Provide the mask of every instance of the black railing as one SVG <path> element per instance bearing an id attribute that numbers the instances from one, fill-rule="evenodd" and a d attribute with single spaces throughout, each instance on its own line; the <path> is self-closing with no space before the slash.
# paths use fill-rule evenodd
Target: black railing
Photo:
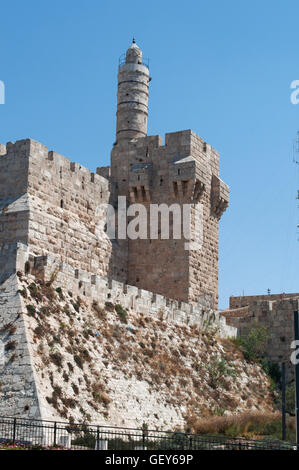
<path id="1" fill-rule="evenodd" d="M 91 425 L 67 423 L 16 418 L 0 418 L 0 449 L 5 441 L 35 446 L 50 446 L 57 445 L 68 449 L 81 450 L 180 450 L 287 450 L 296 450 L 295 444 L 280 441 L 256 440 L 250 440 L 243 438 L 233 438 L 233 437 L 192 434 L 181 432 L 158 431 L 143 429 L 138 429 Z"/>

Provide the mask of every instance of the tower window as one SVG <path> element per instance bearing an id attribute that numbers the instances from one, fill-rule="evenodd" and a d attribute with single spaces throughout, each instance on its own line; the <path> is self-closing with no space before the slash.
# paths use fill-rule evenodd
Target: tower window
<path id="1" fill-rule="evenodd" d="M 64 203 L 62 199 L 60 202 L 60 207 L 63 208 L 64 207 Z"/>

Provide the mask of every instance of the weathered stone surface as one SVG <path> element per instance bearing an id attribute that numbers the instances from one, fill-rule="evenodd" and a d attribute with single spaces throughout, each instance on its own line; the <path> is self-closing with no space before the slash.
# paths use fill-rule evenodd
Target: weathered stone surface
<path id="1" fill-rule="evenodd" d="M 230 297 L 230 308 L 219 313 L 225 317 L 228 324 L 238 329 L 240 335 L 247 335 L 253 325 L 259 325 L 267 328 L 268 339 L 266 351 L 267 357 L 273 362 L 279 364 L 286 362 L 287 380 L 291 380 L 294 375 L 294 365 L 290 360 L 293 350 L 290 345 L 294 339 L 294 311 L 299 310 L 299 293 L 285 294 L 276 294 L 256 296 Z"/>
<path id="2" fill-rule="evenodd" d="M 18 280 L 16 274 L 13 274 L 0 285 L 0 342 L 2 345 L 0 359 L 0 416 L 12 416 L 27 417 L 39 419 L 41 417 L 39 404 L 39 400 L 36 388 L 34 367 L 32 363 L 33 359 L 30 354 L 26 326 L 22 313 L 24 312 L 24 307 L 19 290 Z"/>

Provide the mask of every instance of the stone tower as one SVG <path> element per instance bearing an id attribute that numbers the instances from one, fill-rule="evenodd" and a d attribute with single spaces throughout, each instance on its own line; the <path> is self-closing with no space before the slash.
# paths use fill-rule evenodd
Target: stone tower
<path id="1" fill-rule="evenodd" d="M 217 308 L 218 298 L 218 226 L 220 217 L 228 205 L 229 193 L 228 186 L 219 179 L 219 153 L 190 130 L 166 134 L 164 146 L 161 136 L 147 136 L 148 97 L 149 73 L 148 67 L 142 63 L 142 53 L 134 41 L 127 51 L 125 63 L 119 67 L 116 141 L 111 154 L 110 185 L 113 203 L 117 207 L 118 196 L 125 196 L 128 206 L 133 203 L 142 204 L 148 211 L 148 232 L 146 238 L 117 240 L 113 251 L 127 254 L 127 269 L 122 268 L 122 274 L 127 276 L 125 282 L 167 297 L 186 302 L 196 304 L 207 298 L 213 308 Z M 194 235 L 201 238 L 201 249 L 194 251 L 186 251 L 186 239 L 164 238 L 159 227 L 157 238 L 151 239 L 149 222 L 151 206 L 165 204 L 169 208 L 174 204 L 179 205 L 182 211 L 185 204 L 191 207 L 190 231 L 199 223 L 201 231 Z M 177 222 L 175 214 L 169 211 L 169 222 L 171 230 Z M 114 277 L 118 278 L 119 273 L 115 273 Z"/>
<path id="2" fill-rule="evenodd" d="M 125 139 L 129 139 L 143 137 L 147 136 L 148 100 L 148 89 L 150 80 L 148 67 L 142 63 L 142 52 L 133 39 L 133 41 L 126 53 L 125 61 L 119 65 L 118 84 L 117 122 L 117 128 L 116 137 L 117 141 Z"/>

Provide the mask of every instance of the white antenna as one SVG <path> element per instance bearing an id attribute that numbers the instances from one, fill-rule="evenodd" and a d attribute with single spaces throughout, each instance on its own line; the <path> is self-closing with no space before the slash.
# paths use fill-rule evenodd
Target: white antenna
<path id="1" fill-rule="evenodd" d="M 297 136 L 295 140 L 294 138 L 293 145 L 293 163 L 299 164 L 299 131 L 297 131 Z"/>

